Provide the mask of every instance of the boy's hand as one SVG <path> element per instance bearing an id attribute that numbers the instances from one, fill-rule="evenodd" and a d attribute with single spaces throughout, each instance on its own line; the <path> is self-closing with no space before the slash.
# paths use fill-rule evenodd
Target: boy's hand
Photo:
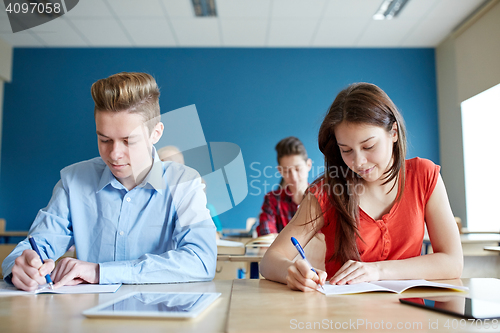
<path id="1" fill-rule="evenodd" d="M 309 291 L 316 291 L 318 284 L 324 285 L 327 276 L 327 272 L 317 269 L 318 275 L 312 271 L 308 263 L 304 260 L 301 259 L 294 262 L 294 264 L 288 267 L 287 282 L 288 287 L 293 290 L 298 290 L 306 292 Z"/>
<path id="2" fill-rule="evenodd" d="M 15 263 L 12 269 L 12 283 L 19 289 L 27 291 L 33 291 L 40 285 L 47 284 L 45 276 L 51 273 L 55 266 L 54 261 L 49 259 L 45 260 L 45 263 L 42 262 L 39 256 L 35 251 L 27 249 L 21 255 L 15 259 Z"/>
<path id="3" fill-rule="evenodd" d="M 51 276 L 54 283 L 54 288 L 58 288 L 65 285 L 76 285 L 82 283 L 89 283 L 94 284 L 99 283 L 99 264 L 87 262 L 72 258 L 63 258 L 58 264 Z"/>

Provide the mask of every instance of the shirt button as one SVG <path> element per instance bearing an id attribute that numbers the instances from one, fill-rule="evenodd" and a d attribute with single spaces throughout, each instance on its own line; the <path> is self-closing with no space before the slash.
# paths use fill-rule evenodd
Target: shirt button
<path id="1" fill-rule="evenodd" d="M 130 202 L 131 200 L 130 196 L 129 198 L 128 196 L 126 199 L 127 202 Z"/>
<path id="2" fill-rule="evenodd" d="M 124 235 L 124 231 L 120 231 L 119 235 L 122 236 Z"/>

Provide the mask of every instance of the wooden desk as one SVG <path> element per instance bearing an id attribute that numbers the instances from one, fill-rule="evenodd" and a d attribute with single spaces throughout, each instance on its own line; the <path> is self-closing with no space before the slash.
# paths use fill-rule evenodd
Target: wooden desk
<path id="1" fill-rule="evenodd" d="M 500 279 L 462 279 L 463 285 L 470 287 L 469 293 L 449 291 L 443 289 L 421 288 L 411 289 L 401 294 L 385 293 L 378 292 L 350 295 L 343 295 L 327 297 L 317 292 L 306 293 L 290 291 L 287 286 L 266 280 L 234 280 L 227 327 L 227 332 L 280 332 L 301 331 L 306 332 L 315 331 L 306 329 L 307 322 L 313 325 L 317 321 L 316 331 L 391 332 L 397 331 L 406 332 L 469 332 L 473 331 L 484 332 L 499 332 L 492 329 L 487 330 L 479 326 L 475 329 L 468 326 L 465 330 L 446 328 L 445 324 L 448 319 L 450 324 L 454 317 L 406 305 L 400 304 L 398 299 L 402 297 L 414 297 L 452 295 L 468 295 L 480 299 L 500 301 Z M 397 329 L 398 323 L 414 326 L 408 329 Z M 437 329 L 429 329 L 429 322 L 438 324 Z M 453 284 L 460 284 L 461 280 L 441 281 Z M 328 328 L 318 326 L 326 323 Z M 389 324 L 393 329 L 388 329 Z"/>
<path id="2" fill-rule="evenodd" d="M 498 329 L 472 328 L 468 325 L 466 329 L 451 329 L 444 326 L 447 321 L 458 320 L 454 317 L 401 304 L 397 301 L 401 297 L 427 297 L 447 295 L 465 295 L 479 299 L 500 301 L 500 279 L 464 279 L 443 282 L 455 284 L 462 284 L 470 288 L 469 293 L 456 292 L 441 289 L 423 288 L 415 288 L 400 294 L 374 292 L 354 295 L 343 295 L 328 297 L 316 292 L 306 293 L 291 291 L 284 285 L 266 280 L 223 280 L 201 283 L 150 285 L 124 285 L 115 294 L 11 296 L 0 296 L 0 328 L 2 333 L 61 332 L 100 332 L 107 333 L 148 332 L 278 332 L 301 331 L 312 331 L 298 328 L 303 324 L 319 322 L 325 324 L 324 320 L 335 328 L 321 329 L 319 331 L 341 331 L 334 325 L 344 325 L 344 330 L 363 332 L 367 331 L 386 332 L 402 331 L 407 332 L 498 332 Z M 197 318 L 193 320 L 99 319 L 88 319 L 81 314 L 84 310 L 133 291 L 180 292 L 184 291 L 213 292 L 222 292 L 220 299 Z M 416 326 L 409 329 L 396 329 L 399 323 Z M 374 329 L 383 324 L 387 328 L 390 323 L 393 329 Z M 437 323 L 437 329 L 429 329 L 429 323 Z M 351 326 L 353 322 L 359 326 L 345 329 L 346 323 Z M 367 330 L 368 323 L 375 327 Z"/>
<path id="3" fill-rule="evenodd" d="M 468 234 L 462 234 L 460 235 L 462 244 L 476 244 L 493 243 L 497 242 L 500 246 L 500 233 L 470 233 Z"/>
<path id="4" fill-rule="evenodd" d="M 10 237 L 26 237 L 28 236 L 28 232 L 26 231 L 0 231 L 0 239 L 4 240 L 3 241 L 3 243 L 9 243 Z"/>
<path id="5" fill-rule="evenodd" d="M 244 254 L 246 255 L 218 255 L 217 257 L 217 261 L 243 262 L 247 262 L 250 263 L 250 279 L 258 279 L 260 278 L 259 267 L 259 263 L 262 259 L 263 258 L 263 254 L 253 255 L 248 255 Z"/>
<path id="6" fill-rule="evenodd" d="M 28 233 L 27 231 L 6 231 L 6 220 L 2 218 L 0 218 L 0 239 L 2 239 L 4 244 L 9 242 L 10 237 L 27 237 Z"/>
<path id="7" fill-rule="evenodd" d="M 218 261 L 222 261 L 241 262 L 259 262 L 263 259 L 263 255 L 218 255 L 217 258 Z"/>
<path id="8" fill-rule="evenodd" d="M 485 245 L 490 244 L 495 244 L 500 245 L 500 233 L 469 233 L 467 234 L 460 234 L 461 243 L 462 245 L 469 244 L 483 244 Z M 429 254 L 429 248 L 431 245 L 430 239 L 428 237 L 424 237 L 422 254 Z"/>
<path id="9" fill-rule="evenodd" d="M 224 332 L 226 324 L 231 291 L 232 281 L 219 280 L 211 282 L 175 284 L 123 285 L 116 293 L 110 294 L 45 295 L 27 296 L 0 296 L 0 332 L 5 333 L 65 332 L 92 333 L 101 332 L 106 333 L 149 332 L 191 332 L 195 333 L 204 332 Z M 175 319 L 169 320 L 157 319 L 153 320 L 137 319 L 89 319 L 82 315 L 82 311 L 130 292 L 136 291 L 159 292 L 219 292 L 223 294 L 205 312 L 193 320 L 181 320 Z"/>

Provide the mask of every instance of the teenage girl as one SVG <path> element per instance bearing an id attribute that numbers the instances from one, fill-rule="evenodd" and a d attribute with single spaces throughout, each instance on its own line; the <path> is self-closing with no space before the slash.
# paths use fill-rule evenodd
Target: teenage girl
<path id="1" fill-rule="evenodd" d="M 357 82 L 339 93 L 330 108 L 320 128 L 318 139 L 319 147 L 325 158 L 325 173 L 310 186 L 294 217 L 282 231 L 266 253 L 261 263 L 261 273 L 265 278 L 286 284 L 293 290 L 312 291 L 328 279 L 331 284 L 343 285 L 369 281 L 403 279 L 451 279 L 460 277 L 463 266 L 462 249 L 457 226 L 450 207 L 444 183 L 439 173 L 440 167 L 429 160 L 418 158 L 406 160 L 406 132 L 403 118 L 389 97 L 376 85 Z M 320 231 L 325 235 L 326 246 L 325 271 L 318 269 L 316 275 L 305 260 L 292 261 L 298 254 L 290 239 L 294 236 L 303 247 Z M 425 226 L 427 227 L 433 250 L 432 254 L 420 256 Z"/>

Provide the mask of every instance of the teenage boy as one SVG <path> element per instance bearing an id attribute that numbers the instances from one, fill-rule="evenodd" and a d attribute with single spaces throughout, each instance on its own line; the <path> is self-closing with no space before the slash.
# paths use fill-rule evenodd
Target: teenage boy
<path id="1" fill-rule="evenodd" d="M 35 240 L 43 256 L 49 258 L 42 263 L 35 251 L 31 250 L 28 240 L 22 241 L 4 261 L 2 266 L 6 281 L 11 282 L 20 290 L 33 290 L 45 282 L 45 275 L 50 273 L 55 287 L 85 283 L 162 283 L 212 280 L 214 276 L 216 263 L 216 245 L 215 228 L 206 205 L 206 197 L 197 171 L 176 163 L 162 163 L 153 145 L 159 140 L 163 132 L 163 125 L 160 121 L 159 90 L 153 77 L 144 73 L 119 73 L 98 81 L 92 85 L 91 91 L 95 104 L 94 114 L 100 157 L 68 166 L 61 171 L 61 179 L 55 186 L 52 197 L 47 207 L 40 210 L 29 232 Z M 63 258 L 55 268 L 54 261 L 65 253 L 74 244 L 76 248 L 77 258 Z"/>
<path id="2" fill-rule="evenodd" d="M 308 174 L 312 167 L 312 161 L 308 157 L 306 150 L 302 142 L 297 138 L 292 136 L 283 139 L 276 145 L 275 149 L 277 153 L 278 170 L 282 177 L 281 183 L 277 189 L 270 192 L 265 195 L 262 211 L 259 217 L 259 224 L 257 228 L 257 232 L 259 236 L 270 234 L 277 234 L 283 229 L 294 216 L 308 186 Z"/>

